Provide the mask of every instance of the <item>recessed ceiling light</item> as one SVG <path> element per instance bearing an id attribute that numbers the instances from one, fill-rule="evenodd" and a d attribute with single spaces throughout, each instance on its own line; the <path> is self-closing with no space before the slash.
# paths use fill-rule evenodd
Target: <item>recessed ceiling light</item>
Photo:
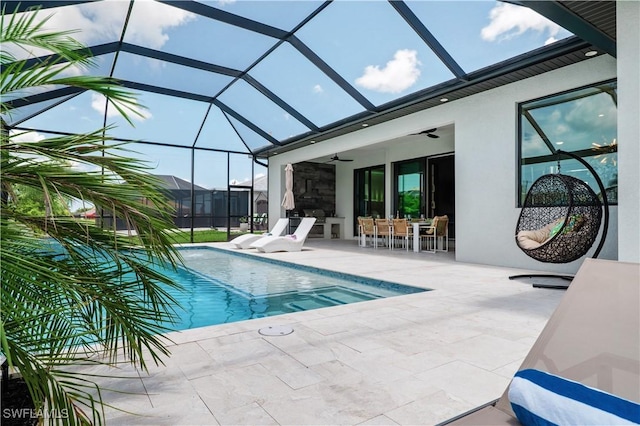
<path id="1" fill-rule="evenodd" d="M 442 98 L 441 97 L 440 102 L 446 102 L 450 99 L 446 98 Z"/>
<path id="2" fill-rule="evenodd" d="M 599 53 L 596 51 L 589 51 L 585 53 L 585 56 L 590 57 L 597 55 Z"/>
<path id="3" fill-rule="evenodd" d="M 317 142 L 315 140 L 311 140 L 310 143 L 310 144 L 314 144 Z"/>
<path id="4" fill-rule="evenodd" d="M 274 152 L 271 154 L 276 155 L 278 154 L 278 152 Z"/>
<path id="5" fill-rule="evenodd" d="M 367 127 L 370 125 L 366 123 L 364 123 L 363 122 L 362 127 Z"/>
<path id="6" fill-rule="evenodd" d="M 556 145 L 561 145 L 565 142 L 561 141 L 558 141 L 557 140 Z"/>
<path id="7" fill-rule="evenodd" d="M 604 114 L 599 114 L 598 117 L 604 117 Z"/>

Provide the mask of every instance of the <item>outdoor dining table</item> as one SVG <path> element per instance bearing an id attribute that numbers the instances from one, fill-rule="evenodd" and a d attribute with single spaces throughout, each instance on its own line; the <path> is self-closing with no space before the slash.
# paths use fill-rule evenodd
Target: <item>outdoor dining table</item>
<path id="1" fill-rule="evenodd" d="M 413 252 L 421 252 L 420 235 L 420 229 L 433 229 L 433 233 L 435 230 L 431 220 L 427 221 L 412 222 L 413 232 Z"/>

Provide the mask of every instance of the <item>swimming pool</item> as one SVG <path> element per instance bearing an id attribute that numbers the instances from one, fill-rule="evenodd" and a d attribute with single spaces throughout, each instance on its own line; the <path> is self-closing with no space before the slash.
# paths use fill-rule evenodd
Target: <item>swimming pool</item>
<path id="1" fill-rule="evenodd" d="M 181 330 L 283 314 L 426 291 L 428 290 L 399 284 L 295 265 L 269 259 L 261 259 L 248 255 L 206 247 L 180 248 L 186 267 L 181 267 L 176 271 L 161 271 L 184 286 L 184 291 L 171 290 L 171 294 L 179 301 L 181 308 L 175 309 L 178 317 L 176 324 L 165 324 L 174 330 Z"/>

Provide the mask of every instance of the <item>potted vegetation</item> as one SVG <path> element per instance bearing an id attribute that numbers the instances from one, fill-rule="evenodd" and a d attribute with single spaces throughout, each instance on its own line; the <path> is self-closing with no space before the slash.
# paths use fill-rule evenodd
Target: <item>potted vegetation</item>
<path id="1" fill-rule="evenodd" d="M 249 223 L 248 218 L 247 216 L 243 216 L 239 218 L 240 225 L 239 227 L 240 231 L 245 232 L 249 230 Z"/>

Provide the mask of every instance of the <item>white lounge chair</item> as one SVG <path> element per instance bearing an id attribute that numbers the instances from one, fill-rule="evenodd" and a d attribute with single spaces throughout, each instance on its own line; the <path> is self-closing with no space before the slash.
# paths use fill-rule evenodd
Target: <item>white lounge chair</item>
<path id="1" fill-rule="evenodd" d="M 258 239 L 249 246 L 252 248 L 256 248 L 258 251 L 268 253 L 278 251 L 300 251 L 302 248 L 306 239 L 316 220 L 316 218 L 303 218 L 293 235 L 288 235 L 280 237 L 272 236 Z"/>
<path id="2" fill-rule="evenodd" d="M 249 248 L 252 243 L 262 238 L 273 236 L 281 236 L 286 230 L 289 223 L 289 218 L 280 218 L 269 233 L 257 234 L 250 233 L 239 236 L 229 242 L 233 244 L 239 249 L 245 249 Z"/>

